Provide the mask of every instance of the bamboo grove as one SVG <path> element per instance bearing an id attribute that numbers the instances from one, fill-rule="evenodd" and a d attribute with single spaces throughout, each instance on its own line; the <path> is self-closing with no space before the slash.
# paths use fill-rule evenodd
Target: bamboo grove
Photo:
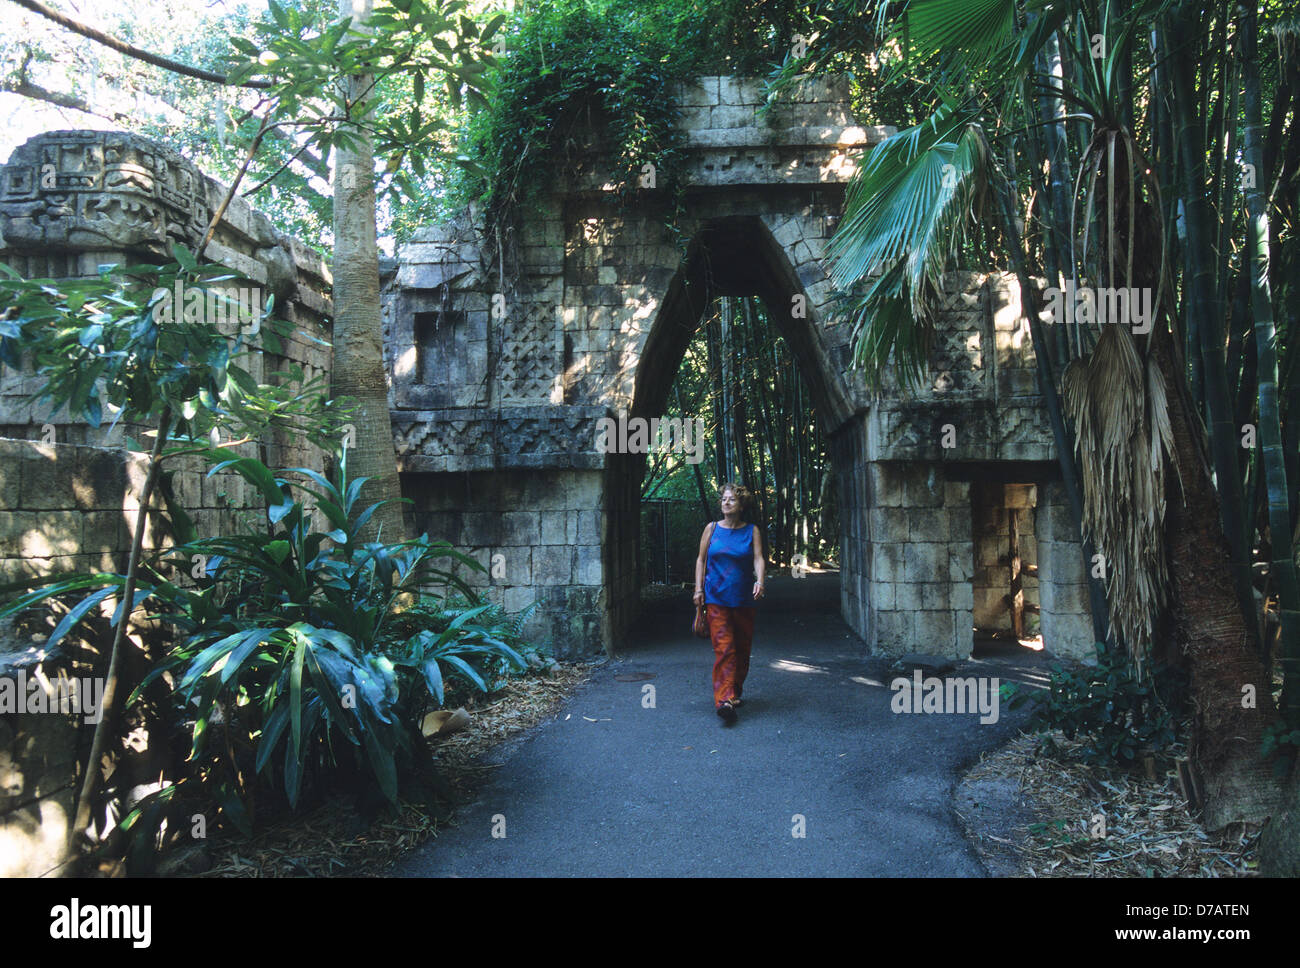
<path id="1" fill-rule="evenodd" d="M 835 490 L 825 441 L 807 388 L 799 374 L 788 347 L 778 333 L 761 301 L 752 297 L 721 297 L 712 304 L 688 347 L 668 397 L 669 416 L 705 419 L 704 461 L 693 465 L 680 460 L 672 464 L 666 452 L 650 460 L 641 491 L 643 501 L 671 496 L 690 501 L 690 541 L 684 552 L 693 560 L 700 526 L 717 517 L 717 488 L 724 481 L 746 484 L 757 497 L 756 516 L 767 538 L 769 562 L 788 567 L 798 554 L 810 562 L 832 559 L 838 543 Z"/>
<path id="2" fill-rule="evenodd" d="M 1294 557 L 1300 478 L 1300 302 L 1296 238 L 1299 68 L 1295 11 L 1284 3 L 1095 2 L 1091 0 L 916 0 L 908 4 L 853 4 L 886 71 L 885 87 L 912 93 L 920 121 L 874 151 L 850 189 L 841 229 L 832 243 L 836 283 L 856 294 L 850 315 L 859 335 L 857 358 L 869 374 L 922 372 L 928 360 L 941 275 L 954 264 L 999 265 L 1018 275 L 1065 483 L 1095 572 L 1094 626 L 1111 649 L 1126 651 L 1140 672 L 1161 659 L 1186 666 L 1195 713 L 1192 743 L 1210 826 L 1277 815 L 1277 776 L 1291 772 L 1300 735 L 1300 599 Z M 1146 326 L 1107 325 L 1072 302 L 1079 292 L 1122 291 L 1150 301 Z M 1295 871 L 1297 781 L 1291 780 L 1283 820 L 1271 825 L 1270 863 Z M 863 49 L 863 27 L 829 30 L 817 61 L 828 65 Z"/>

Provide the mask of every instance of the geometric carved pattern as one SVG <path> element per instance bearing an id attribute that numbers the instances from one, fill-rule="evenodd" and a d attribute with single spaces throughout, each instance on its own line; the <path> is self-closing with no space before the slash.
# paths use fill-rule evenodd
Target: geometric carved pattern
<path id="1" fill-rule="evenodd" d="M 989 370 L 985 356 L 988 350 L 988 335 L 985 323 L 986 318 L 978 303 L 977 294 L 946 293 L 939 325 L 935 326 L 935 336 L 930 363 L 930 388 L 933 393 L 946 395 L 972 395 L 981 396 L 989 392 L 989 382 L 986 378 Z M 974 302 L 973 312 L 963 303 Z"/>
<path id="2" fill-rule="evenodd" d="M 5 169 L 5 183 L 0 190 L 0 225 L 9 246 L 101 250 L 142 246 L 166 252 L 171 239 L 190 241 L 200 236 L 209 216 L 205 184 L 198 168 L 178 155 L 136 135 L 112 132 L 60 131 L 40 135 L 14 151 Z"/>
<path id="3" fill-rule="evenodd" d="M 603 408 L 541 405 L 498 410 L 460 409 L 440 411 L 396 411 L 393 415 L 396 448 L 399 456 L 447 457 L 452 459 L 447 469 L 455 469 L 455 459 L 495 455 L 510 464 L 512 458 L 595 454 L 599 418 L 608 415 Z"/>
<path id="4" fill-rule="evenodd" d="M 563 339 L 559 318 L 553 306 L 530 304 L 521 310 L 518 305 L 511 307 L 505 319 L 499 322 L 500 340 L 498 362 L 500 398 L 503 403 L 517 405 L 541 405 L 550 403 L 555 380 L 562 368 L 562 342 L 557 348 L 557 337 Z"/>

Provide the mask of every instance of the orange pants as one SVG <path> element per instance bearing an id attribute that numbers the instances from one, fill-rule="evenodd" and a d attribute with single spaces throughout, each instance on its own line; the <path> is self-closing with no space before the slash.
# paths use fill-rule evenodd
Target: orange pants
<path id="1" fill-rule="evenodd" d="M 741 697 L 744 682 L 749 671 L 755 614 L 755 608 L 751 606 L 733 608 L 715 604 L 706 604 L 706 614 L 715 656 L 713 668 L 713 688 L 715 705 Z"/>

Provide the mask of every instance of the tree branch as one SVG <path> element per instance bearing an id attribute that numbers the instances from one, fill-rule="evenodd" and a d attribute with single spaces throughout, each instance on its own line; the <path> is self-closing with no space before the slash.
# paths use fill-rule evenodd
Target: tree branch
<path id="1" fill-rule="evenodd" d="M 129 115 L 119 112 L 108 114 L 95 109 L 87 102 L 73 95 L 49 90 L 26 80 L 15 81 L 7 79 L 0 79 L 0 91 L 5 91 L 36 100 L 99 117 L 117 123 L 124 124 L 132 120 Z"/>
<path id="2" fill-rule="evenodd" d="M 126 43 L 57 11 L 37 0 L 12 0 L 17 4 L 52 21 L 61 26 L 118 52 L 172 72 L 206 81 L 228 85 L 227 76 L 187 65 L 144 50 Z M 250 80 L 234 86 L 253 88 L 268 88 L 272 84 L 268 81 Z"/>

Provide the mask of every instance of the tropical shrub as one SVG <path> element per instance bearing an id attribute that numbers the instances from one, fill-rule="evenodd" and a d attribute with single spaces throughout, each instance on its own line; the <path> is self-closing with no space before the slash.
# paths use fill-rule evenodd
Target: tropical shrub
<path id="1" fill-rule="evenodd" d="M 482 570 L 475 560 L 428 536 L 392 544 L 360 541 L 358 535 L 378 505 L 358 506 L 364 478 L 348 478 L 345 450 L 333 481 L 308 468 L 291 469 L 301 480 L 277 476 L 260 461 L 220 448 L 195 445 L 186 451 L 203 453 L 212 464 L 209 474 L 234 470 L 259 489 L 267 502 L 262 528 L 232 535 L 200 538 L 184 510 L 169 501 L 169 512 L 179 544 L 148 565 L 134 597 L 179 634 L 176 646 L 131 695 L 130 705 L 158 680 L 171 680 L 173 712 L 190 739 L 191 776 L 215 798 L 228 818 L 247 833 L 256 780 L 298 806 L 305 787 L 339 770 L 367 777 L 388 803 L 397 803 L 400 777 L 408 774 L 420 745 L 419 719 L 430 703 L 444 700 L 444 670 L 486 693 L 504 668 L 523 671 L 528 663 L 506 640 L 520 641 L 517 626 L 474 600 L 473 591 L 449 566 Z M 125 577 L 99 573 L 56 580 L 8 605 L 3 612 L 16 613 L 55 595 L 92 590 L 62 618 L 49 639 L 51 648 L 102 600 L 121 593 Z M 408 636 L 386 627 L 400 598 L 424 591 L 420 611 L 438 621 Z M 153 834 L 176 790 L 168 787 L 137 806 L 120 825 Z M 449 615 L 440 608 L 448 589 L 458 591 L 468 605 Z M 170 569 L 195 579 L 188 584 Z"/>
<path id="2" fill-rule="evenodd" d="M 1173 717 L 1156 694 L 1152 678 L 1137 679 L 1126 656 L 1096 643 L 1097 665 L 1071 670 L 1058 663 L 1053 665 L 1049 691 L 1034 697 L 1035 704 L 1028 726 L 1036 732 L 1062 731 L 1068 739 L 1083 737 L 1086 741 L 1079 754 L 1084 762 L 1131 766 L 1140 754 L 1161 753 L 1176 741 Z M 1011 688 L 1011 706 L 1018 706 L 1030 697 L 1029 693 Z M 1049 736 L 1044 743 L 1049 752 L 1057 752 L 1056 746 Z"/>

